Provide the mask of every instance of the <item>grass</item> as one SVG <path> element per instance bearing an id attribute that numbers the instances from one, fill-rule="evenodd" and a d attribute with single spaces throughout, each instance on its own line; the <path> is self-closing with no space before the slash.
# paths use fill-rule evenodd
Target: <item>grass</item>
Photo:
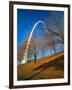
<path id="1" fill-rule="evenodd" d="M 42 58 L 38 60 L 37 61 L 35 65 L 34 61 L 26 63 L 26 64 L 19 65 L 17 68 L 19 68 L 17 70 L 17 74 L 18 78 L 16 79 L 21 80 L 30 80 L 45 79 L 51 79 L 60 78 L 64 78 L 64 53 L 58 53 L 60 54 L 56 54 L 46 57 Z"/>

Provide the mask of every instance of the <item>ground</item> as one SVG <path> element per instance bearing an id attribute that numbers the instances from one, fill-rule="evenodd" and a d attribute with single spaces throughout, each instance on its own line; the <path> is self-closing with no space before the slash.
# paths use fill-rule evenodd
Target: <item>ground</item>
<path id="1" fill-rule="evenodd" d="M 25 64 L 19 65 L 18 64 L 17 71 L 17 79 L 20 80 L 30 80 L 45 79 L 51 79 L 64 78 L 64 53 L 62 52 L 63 53 L 56 54 L 46 57 L 42 58 L 38 60 L 37 59 L 36 65 L 34 61 L 29 62 Z"/>

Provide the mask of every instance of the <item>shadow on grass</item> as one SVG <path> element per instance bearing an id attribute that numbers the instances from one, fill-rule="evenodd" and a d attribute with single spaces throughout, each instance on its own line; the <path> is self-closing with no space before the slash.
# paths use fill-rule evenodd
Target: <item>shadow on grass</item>
<path id="1" fill-rule="evenodd" d="M 33 78 L 35 76 L 39 74 L 45 70 L 51 67 L 55 68 L 54 69 L 63 71 L 64 69 L 64 56 L 62 56 L 59 58 L 54 60 L 47 63 L 43 63 L 43 64 L 34 69 L 33 68 L 33 72 L 37 70 L 38 70 L 36 73 L 29 77 L 24 80 L 29 80 Z"/>
<path id="2" fill-rule="evenodd" d="M 42 69 L 43 70 L 47 69 L 51 67 L 53 67 L 57 70 L 60 70 L 58 69 L 63 70 L 64 70 L 64 56 L 63 56 L 58 59 L 56 59 L 47 63 L 44 63 L 38 67 L 34 69 L 34 71 L 37 70 Z"/>

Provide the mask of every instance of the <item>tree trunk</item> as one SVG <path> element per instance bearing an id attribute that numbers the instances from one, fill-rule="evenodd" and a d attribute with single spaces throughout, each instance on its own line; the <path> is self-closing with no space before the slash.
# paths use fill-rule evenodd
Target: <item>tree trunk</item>
<path id="1" fill-rule="evenodd" d="M 36 65 L 36 59 L 37 61 L 36 57 L 36 54 L 34 54 L 34 58 L 35 62 Z"/>
<path id="2" fill-rule="evenodd" d="M 55 44 L 54 47 L 54 54 L 56 54 Z"/>

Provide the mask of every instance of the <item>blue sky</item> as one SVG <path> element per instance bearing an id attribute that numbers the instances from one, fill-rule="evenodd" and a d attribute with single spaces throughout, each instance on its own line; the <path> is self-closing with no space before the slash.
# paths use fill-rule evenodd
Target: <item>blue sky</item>
<path id="1" fill-rule="evenodd" d="M 37 21 L 42 19 L 43 20 L 45 21 L 48 27 L 49 28 L 53 30 L 56 29 L 57 31 L 57 28 L 53 25 L 52 24 L 50 20 L 53 16 L 56 16 L 57 20 L 61 25 L 62 28 L 64 25 L 62 19 L 64 15 L 64 12 L 62 11 L 55 11 L 41 10 L 34 10 L 22 9 L 18 9 L 17 12 L 17 41 L 18 47 L 20 47 L 22 43 L 23 40 L 27 40 L 28 39 L 28 35 L 29 35 L 34 25 Z M 44 29 L 42 25 L 40 24 L 39 24 L 36 29 L 40 29 L 42 27 Z M 37 33 L 39 34 L 39 30 Z"/>

